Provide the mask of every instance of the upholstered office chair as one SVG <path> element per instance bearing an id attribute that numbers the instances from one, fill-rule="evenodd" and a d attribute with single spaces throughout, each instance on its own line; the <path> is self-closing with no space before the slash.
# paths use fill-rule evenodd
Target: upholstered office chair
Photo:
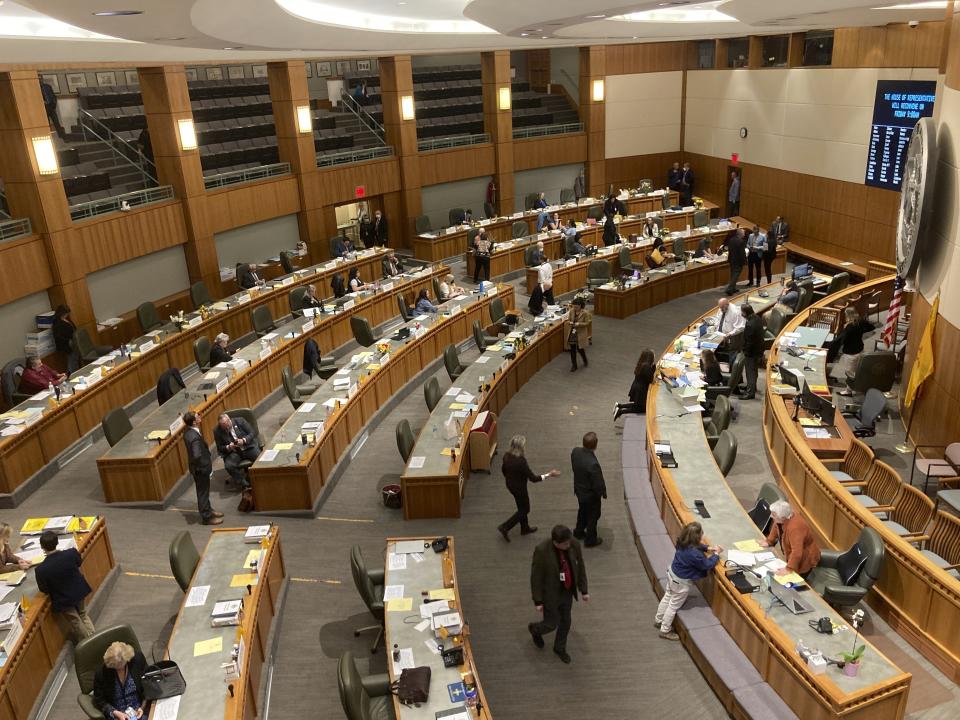
<path id="1" fill-rule="evenodd" d="M 294 287 L 288 294 L 288 301 L 291 313 L 297 313 L 303 309 L 303 301 L 307 291 L 307 286 Z"/>
<path id="2" fill-rule="evenodd" d="M 448 226 L 453 226 L 462 224 L 465 218 L 466 212 L 464 208 L 451 208 L 448 212 Z"/>
<path id="3" fill-rule="evenodd" d="M 722 474 L 726 477 L 731 469 L 736 459 L 737 451 L 737 443 L 736 438 L 731 431 L 728 429 L 722 431 L 719 436 L 716 444 L 713 449 L 713 456 Z"/>
<path id="4" fill-rule="evenodd" d="M 601 206 L 595 205 L 588 208 L 587 219 L 591 219 L 595 220 L 599 222 L 603 220 L 603 210 Z"/>
<path id="5" fill-rule="evenodd" d="M 211 344 L 209 340 L 206 336 L 200 336 L 193 342 L 193 350 L 198 367 L 201 372 L 205 372 L 209 370 L 211 363 Z"/>
<path id="6" fill-rule="evenodd" d="M 265 303 L 256 307 L 251 312 L 251 318 L 252 328 L 258 338 L 261 338 L 275 329 L 275 324 L 270 309 Z"/>
<path id="7" fill-rule="evenodd" d="M 694 212 L 692 223 L 693 228 L 699 228 L 707 226 L 709 223 L 709 211 L 706 209 L 699 209 Z"/>
<path id="8" fill-rule="evenodd" d="M 24 368 L 25 364 L 22 359 L 17 358 L 6 363 L 0 373 L 0 383 L 2 383 L 2 388 L 3 398 L 6 404 L 11 407 L 30 398 L 30 394 L 19 392 L 19 384 Z"/>
<path id="9" fill-rule="evenodd" d="M 591 289 L 598 287 L 605 284 L 610 281 L 611 277 L 610 270 L 610 264 L 607 260 L 601 259 L 597 259 L 591 261 L 588 267 L 587 274 L 587 286 Z"/>
<path id="10" fill-rule="evenodd" d="M 284 273 L 289 274 L 294 272 L 296 268 L 294 266 L 293 262 L 294 254 L 288 251 L 281 251 L 279 255 L 281 265 L 284 271 Z"/>
<path id="11" fill-rule="evenodd" d="M 618 262 L 621 273 L 628 274 L 637 271 L 642 271 L 642 264 L 633 262 L 630 250 L 627 246 L 623 245 L 619 248 L 618 257 Z"/>
<path id="12" fill-rule="evenodd" d="M 502 300 L 498 295 L 490 300 L 489 307 L 489 312 L 491 320 L 490 328 L 497 332 L 505 331 L 509 323 L 504 308 Z"/>
<path id="13" fill-rule="evenodd" d="M 424 215 L 420 215 L 415 217 L 415 231 L 418 235 L 431 232 L 432 228 L 431 222 L 428 216 Z"/>
<path id="14" fill-rule="evenodd" d="M 415 438 L 408 420 L 404 418 L 396 424 L 395 433 L 398 450 L 404 462 L 407 462 L 415 444 Z"/>
<path id="15" fill-rule="evenodd" d="M 721 395 L 715 399 L 713 410 L 710 417 L 704 424 L 705 433 L 709 444 L 711 448 L 715 447 L 719 439 L 720 433 L 729 427 L 731 412 L 731 406 L 727 396 Z"/>
<path id="16" fill-rule="evenodd" d="M 104 654 L 109 646 L 115 642 L 121 642 L 131 646 L 136 651 L 142 651 L 139 641 L 132 627 L 126 624 L 112 626 L 98 631 L 77 643 L 74 649 L 74 664 L 80 692 L 77 698 L 78 703 L 89 720 L 103 720 L 103 712 L 97 709 L 92 696 L 95 674 L 103 663 Z"/>
<path id="17" fill-rule="evenodd" d="M 821 463 L 828 464 L 838 463 L 838 469 L 830 470 L 830 474 L 841 483 L 863 483 L 874 461 L 875 456 L 873 450 L 861 440 L 855 437 L 842 459 L 832 459 L 827 458 L 821 459 Z"/>
<path id="18" fill-rule="evenodd" d="M 442 396 L 438 380 L 434 377 L 430 377 L 426 382 L 423 389 L 425 402 L 428 408 L 428 411 L 432 412 L 439 402 Z"/>
<path id="19" fill-rule="evenodd" d="M 362 677 L 358 671 L 352 653 L 344 650 L 338 662 L 338 687 L 343 710 L 347 720 L 396 720 L 390 678 L 388 674 L 379 674 Z"/>
<path id="20" fill-rule="evenodd" d="M 821 299 L 845 289 L 849 286 L 850 280 L 850 276 L 848 272 L 842 272 L 832 276 L 831 280 L 827 287 L 823 290 L 814 290 L 815 299 Z"/>
<path id="21" fill-rule="evenodd" d="M 574 191 L 572 188 L 561 188 L 560 193 L 560 198 L 559 200 L 560 204 L 574 203 L 576 199 Z"/>
<path id="22" fill-rule="evenodd" d="M 528 193 L 525 195 L 524 206 L 524 210 L 529 210 L 533 209 L 535 205 L 539 198 L 539 193 Z"/>
<path id="23" fill-rule="evenodd" d="M 436 277 L 431 278 L 431 286 L 437 303 L 442 302 L 440 284 L 440 280 Z"/>
<path id="24" fill-rule="evenodd" d="M 673 240 L 671 246 L 671 253 L 673 256 L 675 262 L 684 262 L 686 259 L 686 247 L 684 239 L 678 237 Z"/>
<path id="25" fill-rule="evenodd" d="M 281 368 L 281 378 L 284 391 L 295 410 L 299 408 L 317 389 L 320 385 L 301 382 L 305 379 L 302 374 L 294 376 L 292 369 L 289 365 Z"/>
<path id="26" fill-rule="evenodd" d="M 449 343 L 443 351 L 443 358 L 445 368 L 451 381 L 455 381 L 462 373 L 466 368 L 460 363 L 457 349 L 455 345 Z"/>
<path id="27" fill-rule="evenodd" d="M 769 530 L 772 518 L 770 511 L 770 507 L 774 502 L 787 500 L 786 496 L 775 483 L 767 482 L 762 485 L 754 505 L 748 512 L 749 516 L 761 533 L 767 534 Z"/>
<path id="28" fill-rule="evenodd" d="M 770 350 L 775 342 L 777 337 L 782 331 L 786 323 L 786 316 L 783 311 L 779 306 L 775 306 L 766 313 L 765 319 L 764 340 L 764 346 L 766 350 Z"/>
<path id="29" fill-rule="evenodd" d="M 114 446 L 125 436 L 132 431 L 133 427 L 131 422 L 123 408 L 115 408 L 104 415 L 101 421 L 101 428 L 106 439 L 110 447 Z"/>
<path id="30" fill-rule="evenodd" d="M 78 357 L 80 366 L 92 362 L 98 358 L 109 353 L 112 347 L 103 345 L 94 345 L 87 330 L 83 328 L 76 328 L 72 342 L 73 351 Z"/>
<path id="31" fill-rule="evenodd" d="M 190 290 L 191 299 L 194 309 L 199 309 L 201 306 L 213 304 L 206 285 L 203 281 L 199 281 L 192 284 Z"/>
<path id="32" fill-rule="evenodd" d="M 855 372 L 847 375 L 846 382 L 848 388 L 856 393 L 866 393 L 871 387 L 885 393 L 890 391 L 896 379 L 897 367 L 897 357 L 894 351 L 873 351 L 863 354 Z"/>
<path id="33" fill-rule="evenodd" d="M 923 546 L 921 554 L 938 567 L 944 570 L 954 578 L 960 579 L 960 524 L 960 517 L 938 510 L 934 524 L 930 532 L 930 538 Z"/>
<path id="34" fill-rule="evenodd" d="M 847 551 L 822 550 L 820 562 L 811 572 L 807 578 L 809 585 L 822 596 L 826 602 L 835 607 L 847 607 L 855 605 L 865 598 L 866 594 L 880 576 L 885 558 L 885 548 L 881 536 L 872 527 L 864 527 L 860 532 L 857 542 Z"/>
<path id="35" fill-rule="evenodd" d="M 182 530 L 176 534 L 169 546 L 169 561 L 172 573 L 177 583 L 183 592 L 187 592 L 199 561 L 199 553 L 193 540 L 188 531 Z"/>
<path id="36" fill-rule="evenodd" d="M 357 316 L 350 317 L 350 324 L 353 335 L 358 344 L 365 347 L 370 347 L 378 341 L 373 332 L 369 322 L 365 317 Z"/>
<path id="37" fill-rule="evenodd" d="M 848 414 L 844 411 L 843 415 L 855 418 L 853 432 L 855 437 L 872 437 L 876 435 L 876 420 L 886 411 L 886 397 L 880 389 L 871 388 L 866 391 L 863 403 L 855 413 Z"/>
<path id="38" fill-rule="evenodd" d="M 319 346 L 314 338 L 308 338 L 304 345 L 303 361 L 303 369 L 302 373 L 307 382 L 312 378 L 314 371 L 322 379 L 327 379 L 336 373 L 337 369 L 336 364 L 336 357 L 332 355 L 321 356 Z M 316 365 L 308 368 L 308 355 L 315 350 L 317 357 Z"/>
<path id="39" fill-rule="evenodd" d="M 808 280 L 798 283 L 798 290 L 799 296 L 795 311 L 798 313 L 804 310 L 811 305 L 814 300 L 814 289 L 812 281 Z"/>
<path id="40" fill-rule="evenodd" d="M 479 320 L 474 320 L 472 324 L 472 329 L 473 337 L 478 349 L 482 354 L 488 346 L 498 343 L 498 338 L 487 335 L 481 326 Z"/>
<path id="41" fill-rule="evenodd" d="M 497 214 L 493 204 L 488 202 L 484 202 L 483 209 L 484 207 L 484 215 L 486 219 L 491 219 L 495 218 Z"/>
<path id="42" fill-rule="evenodd" d="M 536 245 L 529 245 L 524 251 L 524 263 L 525 267 L 530 268 L 537 266 L 538 264 L 535 259 L 535 254 L 537 249 Z"/>
<path id="43" fill-rule="evenodd" d="M 397 294 L 396 298 L 400 315 L 404 323 L 410 321 L 410 315 L 409 308 L 406 302 L 401 294 Z"/>
<path id="44" fill-rule="evenodd" d="M 334 237 L 328 238 L 329 256 L 333 258 L 337 257 L 337 245 L 341 238 L 339 235 Z"/>
<path id="45" fill-rule="evenodd" d="M 742 378 L 745 362 L 744 356 L 738 352 L 731 367 L 731 371 L 727 378 L 727 382 L 725 385 L 713 386 L 706 386 L 704 389 L 707 402 L 711 407 L 719 396 L 729 396 L 735 393 L 740 384 Z"/>
<path id="46" fill-rule="evenodd" d="M 258 453 L 263 447 L 263 441 L 260 432 L 260 428 L 253 410 L 249 408 L 236 408 L 223 411 L 232 419 L 242 418 L 249 424 L 254 433 L 256 446 Z M 238 469 L 239 467 L 245 474 L 254 462 L 253 460 L 243 459 L 238 463 Z"/>
<path id="47" fill-rule="evenodd" d="M 384 572 L 383 568 L 373 569 L 368 569 L 366 565 L 359 545 L 354 545 L 351 549 L 351 570 L 356 587 L 364 603 L 373 617 L 377 621 L 377 625 L 356 629 L 353 636 L 357 637 L 362 631 L 377 630 L 376 640 L 371 648 L 371 654 L 375 652 L 383 636 L 384 616 Z"/>
<path id="48" fill-rule="evenodd" d="M 525 221 L 519 220 L 514 222 L 511 227 L 511 235 L 512 239 L 519 239 L 529 235 L 529 226 Z"/>
<path id="49" fill-rule="evenodd" d="M 142 330 L 145 333 L 160 328 L 163 324 L 159 316 L 154 303 L 148 301 L 143 303 L 138 306 L 136 311 L 138 320 Z"/>
<path id="50" fill-rule="evenodd" d="M 899 499 L 904 486 L 895 470 L 887 464 L 875 459 L 863 483 L 849 483 L 848 487 L 858 503 L 872 512 L 881 513 L 887 513 L 893 510 Z"/>
<path id="51" fill-rule="evenodd" d="M 480 232 L 480 228 L 471 228 L 467 230 L 466 237 L 466 245 L 465 250 L 469 250 L 473 248 L 474 243 Z"/>
<path id="52" fill-rule="evenodd" d="M 671 193 L 668 192 L 663 195 L 661 199 L 662 205 L 662 209 L 666 210 L 672 207 L 672 198 Z"/>

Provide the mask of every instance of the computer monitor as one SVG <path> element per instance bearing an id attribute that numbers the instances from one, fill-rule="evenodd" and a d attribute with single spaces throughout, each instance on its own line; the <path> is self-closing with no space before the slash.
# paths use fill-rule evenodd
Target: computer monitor
<path id="1" fill-rule="evenodd" d="M 836 410 L 835 406 L 824 398 L 818 398 L 820 405 L 817 415 L 824 426 L 834 426 Z"/>
<path id="2" fill-rule="evenodd" d="M 804 380 L 801 393 L 801 405 L 804 409 L 812 413 L 818 411 L 820 398 L 813 393 L 805 379 Z"/>
<path id="3" fill-rule="evenodd" d="M 781 379 L 783 383 L 791 386 L 799 391 L 800 389 L 800 380 L 796 374 L 788 368 L 781 364 L 779 366 Z"/>
<path id="4" fill-rule="evenodd" d="M 803 263 L 794 267 L 792 278 L 796 281 L 802 280 L 802 279 L 812 275 L 813 271 L 812 266 L 808 263 Z"/>
<path id="5" fill-rule="evenodd" d="M 764 534 L 768 532 L 772 517 L 770 511 L 769 505 L 765 500 L 761 498 L 757 502 L 753 509 L 748 512 L 749 516 L 759 530 Z"/>

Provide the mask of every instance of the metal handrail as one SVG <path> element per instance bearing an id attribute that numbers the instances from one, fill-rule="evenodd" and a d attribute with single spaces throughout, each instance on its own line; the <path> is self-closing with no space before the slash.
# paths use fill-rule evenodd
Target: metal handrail
<path id="1" fill-rule="evenodd" d="M 341 99 L 344 103 L 344 107 L 356 116 L 361 123 L 365 127 L 377 137 L 381 144 L 386 144 L 385 132 L 385 128 L 374 119 L 372 115 L 349 94 L 345 89 L 341 88 Z"/>
<path id="2" fill-rule="evenodd" d="M 479 144 L 490 143 L 491 141 L 490 135 L 486 133 L 481 134 L 459 135 L 449 136 L 438 138 L 429 138 L 418 141 L 418 150 L 421 152 Z"/>
<path id="3" fill-rule="evenodd" d="M 387 145 L 383 145 L 359 150 L 350 150 L 332 153 L 316 153 L 316 160 L 318 167 L 325 167 L 366 161 L 382 157 L 388 157 L 394 155 L 394 147 Z"/>
<path id="4" fill-rule="evenodd" d="M 71 218 L 75 221 L 85 219 L 112 212 L 127 211 L 135 207 L 174 199 L 173 186 L 165 186 L 153 187 L 126 193 L 115 196 L 82 203 L 70 206 Z"/>
<path id="5" fill-rule="evenodd" d="M 32 234 L 32 226 L 29 218 L 19 218 L 17 219 L 0 220 L 0 241 L 6 241 L 21 237 L 27 236 Z"/>
<path id="6" fill-rule="evenodd" d="M 283 162 L 221 173 L 204 177 L 205 190 L 209 190 L 240 183 L 249 182 L 292 173 L 290 163 Z"/>
<path id="7" fill-rule="evenodd" d="M 515 128 L 513 131 L 513 139 L 520 139 L 583 132 L 583 123 L 574 123 L 543 125 Z"/>
<path id="8" fill-rule="evenodd" d="M 108 146 L 116 157 L 139 171 L 143 176 L 144 185 L 157 184 L 155 164 L 148 159 L 141 151 L 122 138 L 104 123 L 90 114 L 86 109 L 80 108 L 78 112 L 78 118 L 82 134 L 86 141 L 88 133 Z"/>

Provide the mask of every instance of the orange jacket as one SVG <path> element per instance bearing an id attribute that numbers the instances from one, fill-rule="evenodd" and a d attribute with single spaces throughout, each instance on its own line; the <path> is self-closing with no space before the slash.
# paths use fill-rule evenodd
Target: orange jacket
<path id="1" fill-rule="evenodd" d="M 804 518 L 795 513 L 792 517 L 780 525 L 775 523 L 767 539 L 771 546 L 775 545 L 777 541 L 781 540 L 785 559 L 788 569 L 804 576 L 819 563 L 822 554 L 808 525 Z"/>

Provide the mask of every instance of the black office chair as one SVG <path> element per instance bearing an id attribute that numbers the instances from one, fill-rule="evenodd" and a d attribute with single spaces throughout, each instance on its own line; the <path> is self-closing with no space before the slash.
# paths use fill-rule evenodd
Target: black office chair
<path id="1" fill-rule="evenodd" d="M 351 651 L 343 651 L 338 662 L 338 687 L 343 710 L 348 720 L 396 720 L 390 676 L 386 674 L 370 675 L 363 677 L 358 671 Z"/>
<path id="2" fill-rule="evenodd" d="M 401 294 L 397 294 L 396 298 L 400 315 L 403 321 L 404 322 L 408 322 L 411 316 L 406 302 Z"/>
<path id="3" fill-rule="evenodd" d="M 79 367 L 91 362 L 111 352 L 112 347 L 101 345 L 94 345 L 86 329 L 82 328 L 76 328 L 71 343 L 72 351 L 79 361 Z"/>
<path id="4" fill-rule="evenodd" d="M 293 407 L 297 409 L 318 389 L 319 385 L 301 382 L 304 378 L 302 374 L 295 377 L 290 366 L 286 366 L 281 369 L 281 378 L 284 391 Z"/>
<path id="5" fill-rule="evenodd" d="M 728 397 L 736 392 L 740 384 L 743 374 L 745 363 L 744 355 L 738 353 L 731 367 L 731 371 L 727 378 L 726 384 L 717 386 L 707 386 L 704 388 L 706 400 L 711 410 L 717 397 L 722 395 Z"/>
<path id="6" fill-rule="evenodd" d="M 824 290 L 818 290 L 814 289 L 814 298 L 817 300 L 825 298 L 828 296 L 846 289 L 849 285 L 850 281 L 850 275 L 846 272 L 842 272 L 832 276 L 831 281 Z"/>
<path id="7" fill-rule="evenodd" d="M 588 288 L 592 289 L 608 283 L 611 278 L 610 264 L 608 260 L 602 259 L 599 259 L 590 261 L 587 271 L 587 284 Z"/>
<path id="8" fill-rule="evenodd" d="M 384 573 L 383 569 L 371 570 L 367 568 L 359 545 L 354 545 L 351 549 L 351 569 L 356 588 L 368 610 L 377 622 L 378 624 L 361 628 L 354 630 L 355 638 L 362 632 L 376 630 L 377 634 L 371 649 L 372 654 L 376 652 L 384 633 Z"/>
<path id="9" fill-rule="evenodd" d="M 594 205 L 590 207 L 587 214 L 587 220 L 592 219 L 598 222 L 603 220 L 603 210 L 601 206 Z"/>
<path id="10" fill-rule="evenodd" d="M 182 591 L 186 592 L 189 587 L 196 569 L 199 563 L 199 553 L 188 531 L 184 530 L 177 533 L 171 542 L 169 548 L 169 563 L 175 579 Z"/>
<path id="11" fill-rule="evenodd" d="M 465 209 L 461 208 L 453 208 L 448 211 L 448 225 L 453 226 L 458 225 L 463 223 L 466 213 Z"/>
<path id="12" fill-rule="evenodd" d="M 203 281 L 199 281 L 192 284 L 190 290 L 191 299 L 194 309 L 199 309 L 201 306 L 213 304 L 207 287 Z"/>
<path id="13" fill-rule="evenodd" d="M 618 263 L 620 267 L 620 272 L 625 274 L 632 273 L 635 271 L 642 271 L 642 264 L 633 262 L 630 250 L 626 245 L 622 245 L 619 250 L 618 257 Z"/>
<path id="14" fill-rule="evenodd" d="M 722 474 L 726 477 L 729 472 L 732 468 L 736 459 L 737 451 L 737 442 L 736 438 L 731 431 L 728 429 L 721 432 L 713 451 L 714 458 Z"/>
<path id="15" fill-rule="evenodd" d="M 719 439 L 720 433 L 729 427 L 731 412 L 731 407 L 728 396 L 720 395 L 715 398 L 712 412 L 710 418 L 704 422 L 704 427 L 709 446 L 713 449 L 716 445 Z"/>
<path id="16" fill-rule="evenodd" d="M 575 196 L 574 189 L 570 188 L 561 188 L 559 201 L 561 205 L 562 204 L 572 203 L 576 200 Z"/>
<path id="17" fill-rule="evenodd" d="M 365 347 L 370 347 L 378 341 L 373 332 L 369 322 L 366 318 L 354 315 L 350 319 L 350 324 L 354 337 L 358 344 Z"/>
<path id="18" fill-rule="evenodd" d="M 133 430 L 132 423 L 123 408 L 115 408 L 107 413 L 101 420 L 101 427 L 104 435 L 110 447 L 115 446 L 119 441 Z"/>
<path id="19" fill-rule="evenodd" d="M 498 342 L 498 338 L 486 334 L 480 324 L 479 320 L 474 320 L 472 324 L 472 330 L 474 341 L 478 349 L 482 354 L 488 346 L 496 344 Z"/>
<path id="20" fill-rule="evenodd" d="M 496 211 L 493 205 L 489 202 L 485 202 L 483 206 L 484 208 L 484 214 L 486 219 L 492 219 L 496 217 Z"/>
<path id="21" fill-rule="evenodd" d="M 525 201 L 524 210 L 532 210 L 539 199 L 539 193 L 527 193 L 525 196 Z"/>
<path id="22" fill-rule="evenodd" d="M 431 232 L 432 230 L 432 226 L 429 217 L 425 215 L 420 215 L 415 218 L 415 231 L 418 235 Z"/>
<path id="23" fill-rule="evenodd" d="M 445 368 L 451 381 L 455 381 L 462 373 L 466 368 L 460 363 L 456 345 L 450 344 L 443 350 L 443 357 Z"/>
<path id="24" fill-rule="evenodd" d="M 288 301 L 291 313 L 297 313 L 303 309 L 303 301 L 308 289 L 306 286 L 292 288 L 288 294 Z"/>
<path id="25" fill-rule="evenodd" d="M 193 342 L 193 350 L 200 372 L 207 372 L 211 364 L 211 344 L 209 340 L 206 336 L 200 336 Z"/>
<path id="26" fill-rule="evenodd" d="M 25 364 L 23 360 L 18 358 L 7 362 L 0 373 L 0 383 L 2 383 L 2 388 L 3 398 L 7 406 L 11 407 L 28 399 L 32 396 L 26 393 L 20 392 L 19 385 Z"/>
<path id="27" fill-rule="evenodd" d="M 526 221 L 519 220 L 514 222 L 511 227 L 511 235 L 512 239 L 519 239 L 529 235 L 529 227 Z"/>
<path id="28" fill-rule="evenodd" d="M 775 483 L 767 482 L 762 485 L 754 506 L 748 511 L 748 515 L 761 533 L 765 535 L 769 532 L 772 521 L 772 516 L 770 511 L 770 507 L 774 502 L 787 500 L 786 496 Z"/>
<path id="29" fill-rule="evenodd" d="M 405 464 L 408 460 L 415 444 L 415 438 L 408 420 L 404 418 L 397 423 L 395 433 L 398 450 Z"/>
<path id="30" fill-rule="evenodd" d="M 160 328 L 163 326 L 154 303 L 148 301 L 139 305 L 136 312 L 139 323 L 144 333 Z"/>
<path id="31" fill-rule="evenodd" d="M 251 312 L 251 316 L 252 328 L 259 339 L 276 329 L 272 315 L 268 306 L 265 304 L 255 307 Z"/>
<path id="32" fill-rule="evenodd" d="M 875 388 L 870 388 L 866 392 L 863 402 L 855 414 L 849 414 L 856 419 L 853 429 L 854 436 L 859 438 L 876 436 L 875 425 L 877 420 L 886 409 L 886 398 L 883 392 Z M 844 411 L 845 416 L 849 415 Z"/>
<path id="33" fill-rule="evenodd" d="M 424 399 L 429 411 L 432 412 L 437 405 L 438 405 L 442 395 L 438 380 L 434 377 L 430 377 L 424 385 Z"/>
<path id="34" fill-rule="evenodd" d="M 823 597 L 826 602 L 835 607 L 847 607 L 855 605 L 862 601 L 881 574 L 885 558 L 885 547 L 881 536 L 872 527 L 863 527 L 860 532 L 857 542 L 847 551 L 822 550 L 820 562 L 807 577 L 808 584 Z"/>
<path id="35" fill-rule="evenodd" d="M 294 266 L 293 262 L 294 254 L 288 251 L 281 251 L 279 255 L 281 266 L 286 274 L 290 274 L 294 272 L 296 268 Z"/>
<path id="36" fill-rule="evenodd" d="M 896 353 L 892 351 L 871 351 L 863 354 L 859 364 L 853 374 L 847 374 L 846 384 L 849 389 L 856 393 L 865 393 L 872 389 L 876 389 L 882 392 L 887 392 L 891 390 L 895 381 L 898 363 Z"/>
<path id="37" fill-rule="evenodd" d="M 785 313 L 779 306 L 775 306 L 765 315 L 764 344 L 765 350 L 770 350 L 779 334 L 781 333 L 787 321 Z"/>

